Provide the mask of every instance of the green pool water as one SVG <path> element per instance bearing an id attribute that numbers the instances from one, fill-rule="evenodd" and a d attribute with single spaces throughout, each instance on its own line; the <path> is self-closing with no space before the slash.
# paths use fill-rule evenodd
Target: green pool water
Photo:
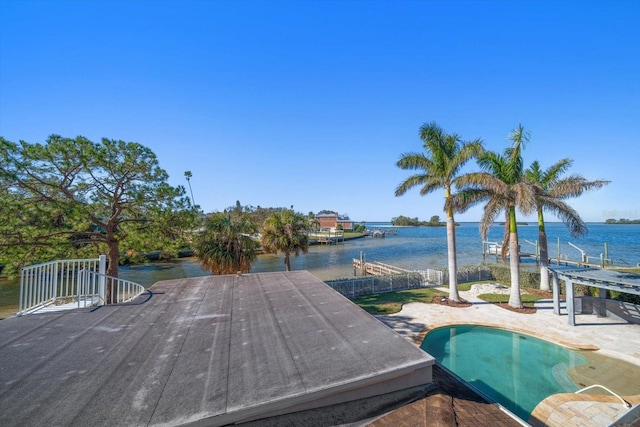
<path id="1" fill-rule="evenodd" d="M 433 356 L 436 360 L 482 393 L 500 404 L 527 422 L 536 405 L 549 396 L 558 393 L 574 392 L 579 389 L 567 376 L 567 370 L 587 363 L 587 359 L 571 350 L 531 336 L 497 328 L 471 325 L 458 325 L 437 329 L 427 334 L 422 344 L 421 348 Z"/>

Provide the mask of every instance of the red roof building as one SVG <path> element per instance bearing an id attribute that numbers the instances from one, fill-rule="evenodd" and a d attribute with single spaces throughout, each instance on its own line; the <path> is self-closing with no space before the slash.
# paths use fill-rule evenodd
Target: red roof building
<path id="1" fill-rule="evenodd" d="M 349 217 L 345 215 L 340 215 L 336 212 L 333 213 L 324 213 L 316 215 L 316 219 L 318 220 L 320 230 L 321 229 L 339 229 L 338 225 L 340 225 L 343 230 L 353 230 L 353 221 L 349 219 Z"/>

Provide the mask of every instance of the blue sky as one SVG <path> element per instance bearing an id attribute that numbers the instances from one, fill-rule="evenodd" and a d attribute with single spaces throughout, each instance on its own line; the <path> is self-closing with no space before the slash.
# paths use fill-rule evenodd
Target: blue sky
<path id="1" fill-rule="evenodd" d="M 571 171 L 592 179 L 609 179 L 611 185 L 570 202 L 587 221 L 602 221 L 610 217 L 640 218 L 640 1 L 162 1 L 56 1 L 0 0 L 0 135 L 12 141 L 43 142 L 51 133 L 71 137 L 82 135 L 98 142 L 102 137 L 138 142 L 153 149 L 174 185 L 186 185 L 184 171 L 191 170 L 194 199 L 206 212 L 222 210 L 239 200 L 244 206 L 289 207 L 304 213 L 332 208 L 358 221 L 387 221 L 398 215 L 427 219 L 442 214 L 443 192 L 421 197 L 417 189 L 395 198 L 394 188 L 411 174 L 394 166 L 402 153 L 423 149 L 417 130 L 424 123 L 433 121 L 464 139 L 482 138 L 488 150 L 501 151 L 508 145 L 507 135 L 521 122 L 532 136 L 524 154 L 527 165 L 537 159 L 544 168 L 565 156 L 575 160 Z M 481 206 L 456 217 L 460 221 L 479 221 Z M 471 162 L 465 171 L 477 169 Z"/>

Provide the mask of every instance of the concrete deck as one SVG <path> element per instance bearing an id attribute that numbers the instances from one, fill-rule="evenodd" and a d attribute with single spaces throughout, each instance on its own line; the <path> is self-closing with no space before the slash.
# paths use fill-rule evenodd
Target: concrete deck
<path id="1" fill-rule="evenodd" d="M 621 390 L 627 401 L 637 406 L 640 402 L 640 325 L 624 323 L 612 318 L 598 317 L 594 315 L 576 315 L 577 326 L 571 326 L 566 321 L 566 315 L 558 316 L 553 314 L 553 300 L 541 300 L 536 305 L 538 311 L 534 314 L 522 314 L 513 312 L 482 301 L 477 297 L 479 292 L 474 288 L 470 291 L 460 292 L 460 296 L 474 305 L 466 308 L 457 308 L 434 304 L 411 303 L 405 305 L 399 314 L 378 317 L 410 341 L 419 345 L 427 332 L 434 328 L 456 324 L 474 324 L 500 327 L 518 331 L 535 336 L 576 349 L 590 350 L 594 358 L 605 356 L 617 359 L 622 363 L 600 364 L 601 360 L 591 365 L 589 371 L 602 370 L 601 376 Z M 592 395 L 561 395 L 550 396 L 533 414 L 539 418 L 528 421 L 535 425 L 558 426 L 590 426 L 595 427 L 608 426 L 629 410 L 614 399 L 593 399 Z"/>
<path id="2" fill-rule="evenodd" d="M 433 358 L 334 291 L 307 271 L 266 273 L 237 276 L 214 276 L 159 282 L 133 303 L 10 318 L 0 322 L 0 411 L 3 426 L 70 425 L 225 425 L 332 405 L 411 389 L 430 383 Z"/>

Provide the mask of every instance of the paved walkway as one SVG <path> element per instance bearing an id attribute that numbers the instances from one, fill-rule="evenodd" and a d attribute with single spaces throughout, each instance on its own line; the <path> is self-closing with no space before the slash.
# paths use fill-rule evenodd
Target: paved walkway
<path id="1" fill-rule="evenodd" d="M 472 306 L 464 308 L 457 308 L 436 304 L 411 303 L 405 305 L 398 314 L 378 317 L 382 321 L 407 338 L 418 344 L 422 341 L 425 333 L 434 328 L 454 324 L 477 324 L 501 327 L 522 332 L 577 349 L 594 350 L 594 356 L 609 356 L 640 367 L 640 325 L 623 323 L 615 319 L 599 317 L 592 315 L 576 315 L 577 326 L 568 326 L 566 314 L 559 316 L 553 314 L 552 300 L 541 300 L 536 304 L 537 312 L 533 314 L 521 314 L 484 302 L 478 298 L 478 294 L 487 292 L 486 285 L 460 293 L 461 298 L 471 302 Z M 565 396 L 564 400 L 549 404 L 543 415 L 548 425 L 569 425 L 602 426 L 602 412 L 612 413 L 608 419 L 612 422 L 629 409 L 616 402 L 590 402 L 592 409 L 585 412 L 584 403 L 572 407 L 581 409 L 575 411 L 571 410 L 572 404 L 567 404 Z M 618 372 L 620 377 L 633 376 L 625 379 L 632 384 L 640 384 L 640 376 L 636 377 L 639 370 L 633 372 Z M 600 414 L 597 419 L 590 419 L 588 414 L 594 412 Z M 640 400 L 630 397 L 631 403 L 638 404 Z M 581 419 L 575 418 L 581 416 L 575 413 L 585 414 Z"/>

